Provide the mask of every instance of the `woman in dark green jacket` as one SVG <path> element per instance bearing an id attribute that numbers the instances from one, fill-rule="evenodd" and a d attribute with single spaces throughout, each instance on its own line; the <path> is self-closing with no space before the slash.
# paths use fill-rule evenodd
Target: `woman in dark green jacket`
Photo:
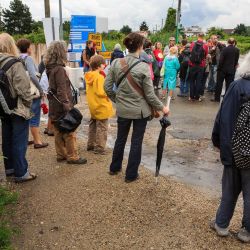
<path id="1" fill-rule="evenodd" d="M 130 71 L 131 76 L 143 93 L 143 95 L 138 92 L 131 84 L 126 77 L 121 81 L 115 92 L 113 88 L 113 84 L 118 82 L 124 74 L 124 68 L 121 64 L 121 60 L 119 59 L 114 60 L 105 81 L 105 90 L 108 96 L 116 105 L 118 120 L 118 131 L 114 149 L 112 162 L 110 166 L 110 174 L 113 175 L 118 174 L 121 170 L 125 146 L 131 125 L 133 122 L 133 129 L 130 152 L 127 167 L 125 181 L 130 182 L 135 181 L 138 177 L 138 170 L 141 160 L 142 143 L 147 123 L 152 113 L 152 109 L 163 112 L 166 116 L 169 112 L 168 108 L 164 106 L 155 94 L 150 74 L 149 64 L 140 61 L 140 54 L 143 50 L 144 37 L 137 33 L 131 33 L 125 38 L 123 42 L 129 52 L 128 56 L 124 59 L 127 65 L 127 69 L 134 65 L 135 65 Z"/>

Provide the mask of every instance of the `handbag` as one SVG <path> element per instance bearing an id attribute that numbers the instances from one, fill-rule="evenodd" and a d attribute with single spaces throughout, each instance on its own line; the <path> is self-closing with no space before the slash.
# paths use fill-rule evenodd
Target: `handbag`
<path id="1" fill-rule="evenodd" d="M 54 124 L 57 129 L 61 132 L 64 133 L 68 133 L 73 132 L 78 128 L 81 123 L 83 117 L 79 109 L 78 109 L 74 107 L 72 109 L 68 111 L 65 115 L 58 119 Z M 63 104 L 56 96 L 53 92 L 53 91 L 50 90 L 48 93 L 49 94 L 58 102 L 61 104 Z M 73 88 L 72 87 L 72 92 L 76 92 L 77 91 Z M 76 94 L 78 93 L 71 94 L 74 96 L 78 95 Z"/>
<path id="2" fill-rule="evenodd" d="M 125 59 L 123 58 L 121 58 L 120 61 L 122 68 L 123 72 L 127 75 L 124 77 L 126 77 L 131 87 L 141 96 L 142 96 L 145 100 L 146 98 L 145 94 L 141 86 L 138 86 L 140 85 L 136 83 L 130 72 L 130 70 L 128 70 L 128 65 Z M 151 106 L 150 105 L 151 111 L 151 119 L 155 118 L 159 118 L 160 117 L 160 113 L 157 111 Z"/>

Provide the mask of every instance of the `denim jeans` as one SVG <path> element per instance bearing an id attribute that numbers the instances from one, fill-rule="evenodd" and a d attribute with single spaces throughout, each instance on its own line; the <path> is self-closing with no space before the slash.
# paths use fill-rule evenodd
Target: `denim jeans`
<path id="1" fill-rule="evenodd" d="M 188 81 L 187 81 L 180 79 L 180 94 L 185 95 L 187 95 L 189 91 Z"/>
<path id="2" fill-rule="evenodd" d="M 250 232 L 250 169 L 243 169 L 241 170 L 231 166 L 225 166 L 222 179 L 222 196 L 220 205 L 217 212 L 216 219 L 216 223 L 219 227 L 223 228 L 227 228 L 233 215 L 238 198 L 239 195 L 242 191 L 244 203 L 244 207 L 242 223 L 242 227 L 245 227 L 248 232 Z"/>
<path id="3" fill-rule="evenodd" d="M 202 81 L 204 73 L 204 68 L 199 66 L 192 66 L 194 67 L 190 67 L 189 76 L 190 95 L 190 98 L 195 99 L 199 99 L 202 87 Z"/>
<path id="4" fill-rule="evenodd" d="M 126 172 L 126 179 L 135 179 L 138 174 L 138 169 L 141 161 L 142 145 L 144 135 L 148 119 L 148 118 L 139 119 L 135 119 L 135 120 L 118 117 L 118 126 L 117 137 L 113 153 L 112 162 L 110 166 L 110 171 L 115 172 L 121 170 L 124 153 L 124 149 L 126 144 L 131 125 L 133 122 L 133 130 L 132 134 L 130 151 L 129 156 Z"/>
<path id="5" fill-rule="evenodd" d="M 4 158 L 4 162 L 5 170 L 6 174 L 13 174 L 17 177 L 24 177 L 28 172 L 28 164 L 26 158 L 27 145 L 28 141 L 29 129 L 29 120 L 25 120 L 25 119 L 21 117 L 16 115 L 12 115 L 1 119 L 2 125 L 2 149 Z"/>
<path id="6" fill-rule="evenodd" d="M 208 90 L 211 91 L 215 91 L 216 84 L 217 78 L 217 65 L 211 65 L 210 70 L 209 80 L 208 85 Z"/>
<path id="7" fill-rule="evenodd" d="M 33 100 L 31 110 L 34 115 L 30 120 L 30 127 L 39 127 L 40 125 L 41 109 L 41 98 L 38 98 Z"/>

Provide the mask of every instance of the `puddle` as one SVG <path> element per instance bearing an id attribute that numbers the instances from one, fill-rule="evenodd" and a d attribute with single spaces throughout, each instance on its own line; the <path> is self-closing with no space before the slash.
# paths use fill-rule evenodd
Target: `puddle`
<path id="1" fill-rule="evenodd" d="M 160 173 L 163 176 L 168 176 L 180 182 L 194 186 L 203 191 L 208 191 L 214 195 L 218 195 L 221 188 L 221 177 L 223 169 L 219 161 L 219 157 L 218 153 L 214 151 L 209 140 L 208 139 L 196 140 L 192 140 L 186 139 L 187 136 L 182 132 L 169 130 L 167 134 L 165 149 L 163 155 Z M 148 135 L 149 129 L 145 136 L 143 147 L 142 161 L 142 165 L 152 171 L 152 176 L 154 175 L 156 158 L 156 146 L 158 137 L 156 132 L 151 136 Z M 116 136 L 116 122 L 112 119 L 110 123 L 110 132 L 108 136 L 107 146 L 110 148 L 114 147 Z M 80 137 L 87 139 L 87 133 L 88 129 L 87 120 L 83 121 L 82 127 L 78 132 Z M 130 146 L 130 138 L 129 136 L 125 149 L 125 157 L 128 157 Z"/>

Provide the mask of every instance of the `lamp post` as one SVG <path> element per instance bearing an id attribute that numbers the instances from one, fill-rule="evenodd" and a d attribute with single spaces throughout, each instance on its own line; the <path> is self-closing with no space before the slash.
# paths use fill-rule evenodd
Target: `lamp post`
<path id="1" fill-rule="evenodd" d="M 62 14 L 62 2 L 63 1 L 59 0 L 59 18 L 60 22 L 59 29 L 59 34 L 60 40 L 63 40 L 63 29 Z"/>
<path id="2" fill-rule="evenodd" d="M 44 6 L 45 10 L 45 18 L 50 18 L 50 0 L 44 0 L 44 4 L 45 8 Z"/>
<path id="3" fill-rule="evenodd" d="M 179 31 L 180 27 L 181 13 L 181 0 L 178 0 L 178 7 L 176 17 L 176 43 L 180 42 L 179 41 Z"/>

